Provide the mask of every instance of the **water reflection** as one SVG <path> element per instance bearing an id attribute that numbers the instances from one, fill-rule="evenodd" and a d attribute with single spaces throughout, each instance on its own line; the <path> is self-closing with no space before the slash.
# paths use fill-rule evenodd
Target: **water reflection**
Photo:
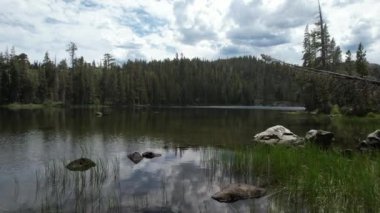
<path id="1" fill-rule="evenodd" d="M 124 156 L 119 160 L 115 161 L 107 159 L 97 160 L 97 167 L 101 167 L 98 171 L 94 168 L 86 172 L 70 172 L 58 161 L 51 163 L 39 170 L 35 178 L 29 174 L 28 180 L 16 180 L 10 188 L 4 187 L 10 183 L 11 179 L 1 181 L 1 188 L 9 192 L 6 197 L 1 197 L 2 208 L 11 211 L 24 211 L 29 209 L 45 211 L 60 210 L 68 211 L 93 212 L 118 211 L 125 212 L 232 212 L 236 210 L 240 212 L 247 212 L 251 208 L 264 208 L 257 201 L 249 200 L 243 201 L 233 204 L 222 204 L 212 200 L 210 196 L 226 184 L 235 181 L 229 177 L 223 176 L 220 171 L 209 172 L 209 168 L 203 163 L 205 155 L 210 157 L 210 149 L 195 150 L 190 149 L 179 151 L 174 149 L 166 150 L 157 148 L 153 151 L 164 153 L 161 158 L 145 159 L 136 165 Z M 6 202 L 7 198 L 11 199 L 15 202 Z M 105 165 L 101 166 L 103 161 Z"/>
<path id="2" fill-rule="evenodd" d="M 245 212 L 253 211 L 258 212 L 277 208 L 274 203 L 265 198 L 241 201 L 231 204 L 223 204 L 211 199 L 211 195 L 220 190 L 222 186 L 235 182 L 256 183 L 255 175 L 247 173 L 241 177 L 234 173 L 227 167 L 220 167 L 209 161 L 222 150 L 226 150 L 237 145 L 249 144 L 253 134 L 276 124 L 282 124 L 301 136 L 311 128 L 320 128 L 337 132 L 337 141 L 353 144 L 344 138 L 352 138 L 351 131 L 359 136 L 366 134 L 379 125 L 378 121 L 363 122 L 356 126 L 357 121 L 343 120 L 333 123 L 329 117 L 316 117 L 308 115 L 291 115 L 283 112 L 255 110 L 203 109 L 162 109 L 154 112 L 146 111 L 113 110 L 110 115 L 100 118 L 95 116 L 95 110 L 79 109 L 70 110 L 52 109 L 53 110 L 14 111 L 0 110 L 0 200 L 0 211 L 54 210 L 89 212 Z M 81 157 L 87 157 L 95 161 L 97 166 L 85 172 L 73 173 L 63 167 L 70 161 Z M 126 157 L 131 153 L 150 151 L 163 155 L 152 159 L 144 159 L 136 165 Z"/>

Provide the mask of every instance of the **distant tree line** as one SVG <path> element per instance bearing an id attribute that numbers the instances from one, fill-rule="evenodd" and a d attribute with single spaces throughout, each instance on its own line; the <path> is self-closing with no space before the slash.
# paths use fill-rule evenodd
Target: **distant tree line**
<path id="1" fill-rule="evenodd" d="M 104 54 L 103 64 L 98 65 L 86 62 L 83 57 L 76 57 L 74 52 L 77 48 L 74 43 L 70 43 L 67 50 L 70 57 L 70 67 L 65 59 L 57 63 L 51 60 L 47 52 L 41 62 L 29 63 L 27 54 L 23 53 L 17 55 L 14 50 L 10 55 L 8 52 L 0 53 L 0 103 L 4 104 L 17 102 L 22 103 L 34 103 L 61 102 L 67 105 L 90 104 L 121 105 L 135 105 L 139 104 L 162 105 L 196 105 L 219 104 L 223 105 L 230 104 L 234 105 L 241 104 L 249 105 L 256 104 L 301 104 L 299 97 L 298 85 L 293 81 L 294 73 L 290 71 L 288 67 L 277 64 L 269 64 L 264 61 L 251 56 L 211 61 L 196 59 L 178 58 L 159 61 L 154 60 L 149 62 L 140 60 L 132 61 L 117 65 L 111 54 Z"/>
<path id="2" fill-rule="evenodd" d="M 19 103 L 40 103 L 59 102 L 65 105 L 77 105 L 96 104 L 120 106 L 149 105 L 285 105 L 304 105 L 309 110 L 316 110 L 328 112 L 334 104 L 346 108 L 353 113 L 357 112 L 378 111 L 380 106 L 379 88 L 356 82 L 338 80 L 333 78 L 304 71 L 296 71 L 290 66 L 250 56 L 210 61 L 206 60 L 181 58 L 146 61 L 138 60 L 117 64 L 111 54 L 104 54 L 103 64 L 87 63 L 83 57 L 75 57 L 77 47 L 74 43 L 70 43 L 67 48 L 70 58 L 70 67 L 65 59 L 57 63 L 51 60 L 47 52 L 41 62 L 30 63 L 25 53 L 16 54 L 14 49 L 0 53 L 0 104 Z"/>

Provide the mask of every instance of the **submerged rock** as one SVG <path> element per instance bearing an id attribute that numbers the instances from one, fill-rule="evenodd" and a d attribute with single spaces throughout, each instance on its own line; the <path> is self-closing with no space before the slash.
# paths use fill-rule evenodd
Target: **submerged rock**
<path id="1" fill-rule="evenodd" d="M 244 199 L 257 198 L 261 197 L 265 195 L 266 191 L 264 188 L 257 187 L 252 185 L 244 184 L 231 184 L 223 189 L 212 196 L 212 198 L 220 202 L 224 202 L 228 203 L 233 202 Z"/>
<path id="2" fill-rule="evenodd" d="M 86 158 L 81 158 L 76 160 L 75 160 L 71 162 L 67 165 L 66 164 L 66 168 L 72 171 L 84 171 L 89 169 L 97 165 L 91 160 Z"/>
<path id="3" fill-rule="evenodd" d="M 318 130 L 312 129 L 306 133 L 305 139 L 315 144 L 326 148 L 330 146 L 334 137 L 334 133 L 323 130 Z"/>
<path id="4" fill-rule="evenodd" d="M 151 159 L 156 157 L 160 157 L 161 155 L 161 154 L 150 152 L 144 152 L 143 154 L 142 152 L 142 157 L 148 158 Z"/>
<path id="5" fill-rule="evenodd" d="M 359 144 L 359 149 L 363 150 L 368 149 L 379 149 L 380 147 L 380 129 L 377 130 L 367 135 L 367 138 Z"/>
<path id="6" fill-rule="evenodd" d="M 136 164 L 140 162 L 143 158 L 143 157 L 139 152 L 135 152 L 131 154 L 129 154 L 127 155 L 130 160 Z"/>
<path id="7" fill-rule="evenodd" d="M 298 145 L 302 143 L 302 139 L 300 137 L 293 133 L 288 129 L 280 125 L 276 125 L 267 129 L 263 132 L 259 133 L 254 136 L 254 141 L 263 143 L 268 144 L 279 144 L 294 145 Z"/>

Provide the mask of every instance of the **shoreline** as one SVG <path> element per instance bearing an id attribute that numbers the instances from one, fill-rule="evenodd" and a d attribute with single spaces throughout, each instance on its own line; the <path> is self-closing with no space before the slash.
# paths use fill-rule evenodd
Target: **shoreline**
<path id="1" fill-rule="evenodd" d="M 342 114 L 333 112 L 329 114 L 320 113 L 316 112 L 308 112 L 305 107 L 301 106 L 289 106 L 267 105 L 182 105 L 148 105 L 99 105 L 92 104 L 76 105 L 66 105 L 60 102 L 47 102 L 49 103 L 37 104 L 27 104 L 15 103 L 0 105 L 0 109 L 19 110 L 26 110 L 49 109 L 77 109 L 81 108 L 88 109 L 98 109 L 100 110 L 104 108 L 123 109 L 197 109 L 234 110 L 259 110 L 282 111 L 291 114 L 299 114 L 320 115 L 324 115 L 328 116 L 333 119 L 334 118 L 346 117 L 351 118 L 371 118 L 380 119 L 380 113 L 370 112 L 363 116 L 347 115 Z"/>
<path id="2" fill-rule="evenodd" d="M 0 108 L 15 109 L 32 109 L 55 108 L 153 108 L 158 109 L 156 108 L 169 109 L 244 109 L 251 110 L 249 109 L 266 110 L 291 111 L 306 111 L 305 107 L 301 106 L 288 106 L 266 105 L 97 105 L 93 104 L 75 105 L 66 105 L 59 102 L 55 103 L 34 104 L 33 103 L 29 104 L 15 103 L 0 105 Z"/>

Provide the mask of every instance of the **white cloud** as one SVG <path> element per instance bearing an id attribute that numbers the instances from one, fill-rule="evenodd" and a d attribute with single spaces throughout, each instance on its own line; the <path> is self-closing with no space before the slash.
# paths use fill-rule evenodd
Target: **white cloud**
<path id="1" fill-rule="evenodd" d="M 301 63 L 303 31 L 306 24 L 314 24 L 318 10 L 316 0 L 229 0 L 223 1 L 201 0 L 86 0 L 1 0 L 0 5 L 0 51 L 15 45 L 17 52 L 26 52 L 31 60 L 42 60 L 45 51 L 49 52 L 52 58 L 56 56 L 58 60 L 68 57 L 65 49 L 68 42 L 73 41 L 78 45 L 77 55 L 83 55 L 87 61 L 100 61 L 104 53 L 110 53 L 120 60 L 139 58 L 150 59 L 174 58 L 175 52 L 183 52 L 186 57 L 195 57 L 211 59 L 248 54 L 258 55 L 261 53 L 270 54 L 283 60 Z M 379 55 L 380 17 L 376 14 L 380 9 L 380 3 L 376 0 L 337 0 L 333 1 L 321 0 L 323 13 L 328 22 L 330 33 L 343 48 L 351 48 L 363 41 L 367 50 L 367 56 L 370 61 L 380 63 Z"/>

